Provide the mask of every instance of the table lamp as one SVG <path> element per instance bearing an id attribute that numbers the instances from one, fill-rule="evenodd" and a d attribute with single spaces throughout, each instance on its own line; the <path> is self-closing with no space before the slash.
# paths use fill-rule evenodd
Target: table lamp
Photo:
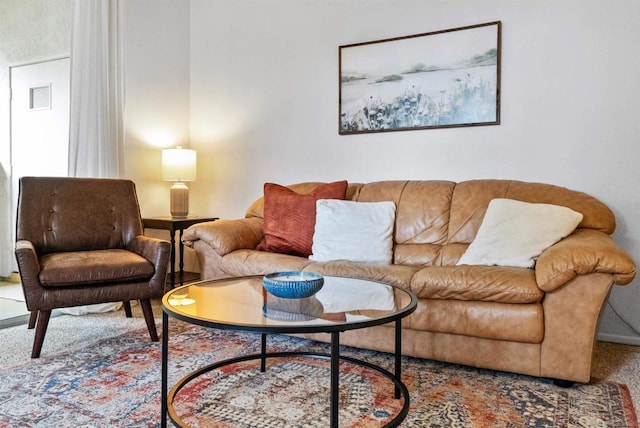
<path id="1" fill-rule="evenodd" d="M 165 181 L 175 181 L 170 190 L 170 212 L 172 217 L 186 217 L 188 213 L 188 188 L 184 181 L 194 181 L 196 178 L 196 151 L 191 149 L 184 149 L 180 146 L 174 149 L 166 149 L 162 150 L 162 176 Z"/>

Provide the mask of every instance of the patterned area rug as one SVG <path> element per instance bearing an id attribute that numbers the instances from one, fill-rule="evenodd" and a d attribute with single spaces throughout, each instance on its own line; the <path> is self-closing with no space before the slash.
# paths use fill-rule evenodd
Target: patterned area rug
<path id="1" fill-rule="evenodd" d="M 242 427 L 275 427 L 290 426 L 314 428 L 324 428 L 330 425 L 328 406 L 330 370 L 328 361 L 306 358 L 288 358 L 269 359 L 266 372 L 261 373 L 257 362 L 238 364 L 213 372 L 188 385 L 177 395 L 174 405 L 181 417 L 189 426 Z M 340 378 L 340 425 L 347 427 L 380 427 L 393 418 L 401 409 L 403 401 L 394 399 L 394 384 L 381 375 L 352 364 L 342 363 Z"/>
<path id="2" fill-rule="evenodd" d="M 155 427 L 160 425 L 160 344 L 149 342 L 146 330 L 139 330 L 56 355 L 46 356 L 21 366 L 0 370 L 0 427 Z M 626 386 L 605 382 L 569 388 L 556 387 L 548 380 L 404 357 L 403 379 L 412 395 L 409 414 L 401 427 L 638 427 L 637 418 Z M 297 357 L 270 359 L 265 373 L 261 373 L 255 361 L 240 363 L 213 371 L 188 383 L 177 395 L 174 404 L 177 412 L 190 426 L 211 427 L 327 427 L 329 368 L 326 360 Z M 210 330 L 171 320 L 169 378 L 171 385 L 193 370 L 221 359 L 259 351 L 259 335 Z M 389 421 L 402 406 L 402 400 L 393 399 L 393 384 L 381 375 L 348 363 L 341 363 L 340 427 L 379 427 Z M 269 349 L 282 351 L 301 350 L 329 352 L 325 344 L 284 336 L 270 336 L 268 343 Z M 344 347 L 340 352 L 392 369 L 392 357 L 387 354 Z"/>

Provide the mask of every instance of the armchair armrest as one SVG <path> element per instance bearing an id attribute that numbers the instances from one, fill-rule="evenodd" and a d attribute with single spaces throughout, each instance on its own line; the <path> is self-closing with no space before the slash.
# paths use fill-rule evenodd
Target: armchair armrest
<path id="1" fill-rule="evenodd" d="M 161 296 L 164 290 L 171 251 L 171 245 L 168 241 L 142 235 L 138 235 L 132 239 L 127 247 L 127 249 L 143 257 L 153 264 L 155 268 L 155 272 L 149 283 L 150 288 L 157 291 Z"/>
<path id="2" fill-rule="evenodd" d="M 171 245 L 168 241 L 156 238 L 139 235 L 132 239 L 127 248 L 129 250 L 143 257 L 156 266 L 156 269 L 167 260 L 169 259 L 171 249 Z"/>
<path id="3" fill-rule="evenodd" d="M 41 268 L 35 248 L 32 242 L 27 240 L 17 240 L 15 247 L 15 254 L 20 274 L 21 281 L 27 304 L 28 309 L 33 310 L 30 306 L 32 301 L 37 301 L 43 293 L 43 289 L 40 283 L 39 276 Z"/>
<path id="4" fill-rule="evenodd" d="M 221 220 L 196 224 L 188 228 L 183 234 L 182 241 L 186 246 L 193 248 L 195 241 L 200 240 L 204 242 L 212 248 L 218 255 L 223 256 L 237 249 L 254 249 L 264 237 L 263 226 L 263 219 L 258 217 L 228 220 Z"/>
<path id="5" fill-rule="evenodd" d="M 627 253 L 615 243 L 609 235 L 600 231 L 589 229 L 578 229 L 572 234 L 545 250 L 538 258 L 535 269 L 536 280 L 540 289 L 546 292 L 553 291 L 577 276 L 592 273 L 607 273 L 613 275 L 614 282 L 619 285 L 625 285 L 631 282 L 636 274 L 636 265 Z"/>
<path id="6" fill-rule="evenodd" d="M 22 276 L 28 277 L 32 276 L 36 278 L 36 282 L 38 282 L 37 277 L 41 268 L 35 248 L 31 241 L 23 240 L 17 240 L 15 247 L 15 253 L 17 262 Z"/>

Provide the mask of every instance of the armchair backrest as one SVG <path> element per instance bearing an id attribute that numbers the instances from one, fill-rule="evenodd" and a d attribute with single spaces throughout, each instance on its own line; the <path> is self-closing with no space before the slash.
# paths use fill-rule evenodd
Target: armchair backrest
<path id="1" fill-rule="evenodd" d="M 134 237 L 143 234 L 143 227 L 134 183 L 130 180 L 120 179 L 49 177 L 20 177 L 16 233 L 16 239 L 31 241 L 39 254 L 55 252 L 125 248 Z"/>

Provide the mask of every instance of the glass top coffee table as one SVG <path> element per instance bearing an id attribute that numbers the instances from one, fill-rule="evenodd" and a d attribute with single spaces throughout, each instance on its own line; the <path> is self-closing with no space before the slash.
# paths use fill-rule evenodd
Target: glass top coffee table
<path id="1" fill-rule="evenodd" d="M 197 282 L 167 292 L 162 299 L 163 317 L 162 352 L 162 427 L 166 426 L 168 416 L 176 426 L 185 426 L 173 407 L 175 395 L 189 382 L 210 371 L 229 365 L 248 360 L 260 360 L 260 370 L 265 372 L 267 359 L 294 356 L 330 359 L 330 427 L 338 427 L 339 403 L 339 362 L 344 361 L 376 371 L 393 382 L 395 398 L 404 398 L 403 408 L 386 426 L 390 427 L 397 426 L 407 415 L 409 408 L 409 393 L 401 378 L 401 320 L 416 310 L 416 296 L 408 290 L 374 281 L 330 276 L 324 276 L 324 287 L 312 296 L 300 299 L 278 298 L 264 290 L 261 276 Z M 169 317 L 205 327 L 261 333 L 261 352 L 220 361 L 196 370 L 184 377 L 168 391 L 168 367 Z M 395 323 L 394 374 L 378 366 L 362 360 L 339 355 L 340 333 L 388 323 Z M 331 338 L 330 353 L 304 352 L 268 352 L 266 345 L 267 334 L 330 333 Z"/>

